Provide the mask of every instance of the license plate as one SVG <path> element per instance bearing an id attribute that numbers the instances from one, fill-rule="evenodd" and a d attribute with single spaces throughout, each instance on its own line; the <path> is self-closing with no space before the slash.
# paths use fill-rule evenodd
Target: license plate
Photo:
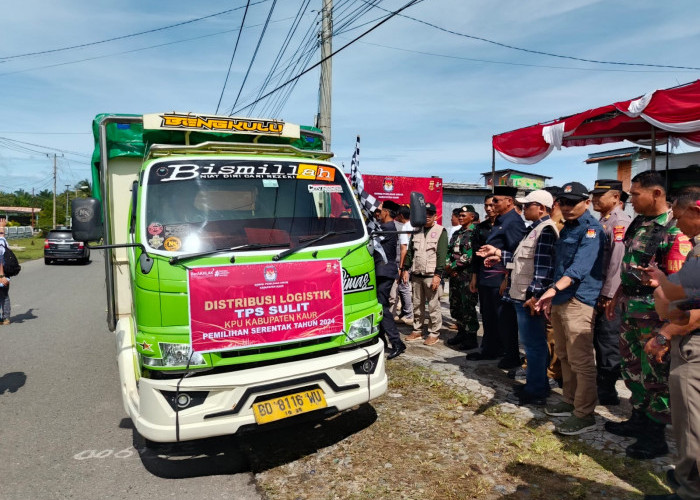
<path id="1" fill-rule="evenodd" d="M 319 388 L 292 394 L 252 404 L 256 422 L 262 424 L 290 417 L 322 408 L 327 406 L 323 391 Z"/>

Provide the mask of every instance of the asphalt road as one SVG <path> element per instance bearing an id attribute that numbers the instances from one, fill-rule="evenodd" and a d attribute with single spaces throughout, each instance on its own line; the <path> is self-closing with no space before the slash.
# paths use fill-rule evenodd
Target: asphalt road
<path id="1" fill-rule="evenodd" d="M 105 322 L 105 295 L 103 251 L 94 251 L 89 265 L 63 264 L 45 265 L 43 259 L 24 263 L 21 272 L 11 283 L 12 325 L 0 326 L 0 499 L 25 499 L 168 498 L 210 499 L 219 498 L 260 499 L 250 470 L 250 454 L 242 450 L 240 441 L 229 438 L 195 442 L 175 448 L 166 447 L 156 452 L 147 450 L 124 412 L 118 385 L 115 344 Z"/>

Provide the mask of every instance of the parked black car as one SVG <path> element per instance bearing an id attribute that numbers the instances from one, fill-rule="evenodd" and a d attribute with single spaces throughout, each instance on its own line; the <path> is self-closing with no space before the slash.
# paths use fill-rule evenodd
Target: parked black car
<path id="1" fill-rule="evenodd" d="M 73 240 L 71 230 L 66 228 L 58 228 L 49 231 L 44 246 L 44 260 L 47 265 L 57 261 L 75 260 L 81 263 L 85 263 L 89 262 L 90 254 L 90 250 L 84 243 Z"/>

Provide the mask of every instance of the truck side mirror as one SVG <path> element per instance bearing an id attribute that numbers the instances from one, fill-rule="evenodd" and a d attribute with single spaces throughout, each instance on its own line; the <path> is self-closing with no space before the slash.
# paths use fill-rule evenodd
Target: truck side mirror
<path id="1" fill-rule="evenodd" d="M 72 203 L 72 218 L 73 222 L 72 231 L 73 239 L 77 241 L 87 242 L 100 240 L 103 236 L 102 209 L 101 202 L 95 198 L 75 198 Z"/>
<path id="2" fill-rule="evenodd" d="M 423 194 L 419 192 L 411 192 L 410 199 L 410 223 L 415 228 L 425 226 L 427 218 L 425 199 Z"/>

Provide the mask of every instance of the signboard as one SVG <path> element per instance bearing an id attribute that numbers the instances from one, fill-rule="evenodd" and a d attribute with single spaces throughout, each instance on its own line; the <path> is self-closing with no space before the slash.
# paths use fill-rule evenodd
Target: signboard
<path id="1" fill-rule="evenodd" d="M 222 266 L 197 267 L 188 271 L 190 326 L 190 340 L 193 349 L 198 352 L 210 352 L 273 344 L 277 344 L 334 335 L 343 331 L 343 284 L 341 264 L 338 260 L 315 260 Z"/>
<path id="2" fill-rule="evenodd" d="M 442 215 L 442 196 L 443 192 L 442 185 L 442 179 L 437 177 L 412 177 L 371 175 L 363 174 L 364 187 L 366 192 L 372 195 L 378 200 L 382 201 L 387 200 L 391 200 L 401 205 L 408 205 L 410 202 L 410 195 L 412 191 L 421 192 L 424 196 L 426 201 L 434 204 L 437 209 L 437 221 L 440 223 Z"/>

